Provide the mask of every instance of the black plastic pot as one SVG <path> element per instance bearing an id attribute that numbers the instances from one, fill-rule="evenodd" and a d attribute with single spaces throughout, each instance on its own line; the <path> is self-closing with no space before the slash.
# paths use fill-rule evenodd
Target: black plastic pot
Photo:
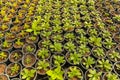
<path id="1" fill-rule="evenodd" d="M 117 64 L 120 65 L 120 61 L 116 62 L 115 61 L 113 68 L 114 72 L 119 76 L 120 76 L 120 69 L 117 69 L 117 65 L 116 67 Z M 120 66 L 119 65 L 119 67 L 120 67 Z"/>
<path id="2" fill-rule="evenodd" d="M 15 76 L 19 75 L 20 72 L 22 68 L 22 65 L 20 63 L 10 63 L 7 67 L 5 71 L 5 72 L 8 76 L 12 78 L 13 77 L 17 77 Z M 19 67 L 19 69 L 17 73 L 13 75 L 11 75 L 12 73 L 12 69 L 11 71 L 12 65 L 14 65 L 17 64 Z"/>
<path id="3" fill-rule="evenodd" d="M 64 63 L 62 63 L 60 64 L 59 62 L 60 66 L 64 66 L 66 62 L 65 58 L 63 54 L 55 54 L 51 56 L 50 60 L 51 66 L 55 67 L 58 66 L 55 62 L 55 60 L 54 56 L 59 56 L 64 57 Z"/>
<path id="4" fill-rule="evenodd" d="M 35 64 L 36 60 L 36 56 L 33 54 L 25 54 L 22 59 L 22 64 L 26 67 L 31 67 Z"/>
<path id="5" fill-rule="evenodd" d="M 7 51 L 0 51 L 1 52 L 5 52 L 6 56 L 6 58 L 0 61 L 0 63 L 3 63 L 7 61 L 10 53 Z"/>
<path id="6" fill-rule="evenodd" d="M 9 56 L 9 60 L 14 63 L 21 61 L 21 60 L 23 56 L 23 52 L 22 54 L 21 50 L 14 50 L 14 52 L 13 50 Z"/>
<path id="7" fill-rule="evenodd" d="M 6 74 L 0 74 L 0 79 L 3 80 L 10 80 L 9 76 Z"/>
<path id="8" fill-rule="evenodd" d="M 67 69 L 65 74 L 66 80 L 84 80 L 84 76 L 83 72 L 79 67 L 75 66 L 71 66 L 68 68 Z M 69 68 L 71 67 L 75 67 L 80 71 L 82 78 L 81 79 L 76 76 L 72 77 L 74 78 L 69 78 L 68 76 L 68 72 L 70 72 Z"/>
<path id="9" fill-rule="evenodd" d="M 31 53 L 34 54 L 36 50 L 36 45 L 31 43 L 23 45 L 22 50 L 23 54 Z M 27 46 L 29 46 L 29 47 L 34 49 L 35 50 L 29 51 L 27 51 Z"/>

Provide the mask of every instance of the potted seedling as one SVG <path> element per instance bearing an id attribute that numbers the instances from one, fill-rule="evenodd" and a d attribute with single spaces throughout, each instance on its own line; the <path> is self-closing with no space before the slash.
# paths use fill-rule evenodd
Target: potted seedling
<path id="1" fill-rule="evenodd" d="M 21 22 L 21 20 L 17 17 L 19 16 L 16 16 L 14 22 L 13 20 L 14 25 L 20 24 Z"/>
<path id="2" fill-rule="evenodd" d="M 89 56 L 87 57 L 83 57 L 81 61 L 81 64 L 83 68 L 87 70 L 87 69 L 92 68 L 94 68 L 95 64 L 96 63 L 94 58 Z"/>
<path id="3" fill-rule="evenodd" d="M 19 75 L 20 72 L 22 68 L 21 64 L 17 63 L 12 63 L 8 65 L 6 69 L 6 74 L 10 76 L 8 77 L 14 77 L 18 75 Z"/>
<path id="4" fill-rule="evenodd" d="M 22 64 L 27 67 L 30 67 L 34 65 L 36 61 L 36 56 L 33 54 L 27 54 L 23 56 L 22 60 Z"/>
<path id="5" fill-rule="evenodd" d="M 116 49 L 112 49 L 107 52 L 107 56 L 111 61 L 115 62 L 120 61 L 120 54 L 118 50 Z"/>
<path id="6" fill-rule="evenodd" d="M 17 62 L 18 62 L 22 59 L 23 55 L 24 54 L 20 51 L 22 50 L 16 50 L 12 51 L 9 57 L 9 60 L 14 63 Z"/>
<path id="7" fill-rule="evenodd" d="M 36 55 L 38 59 L 43 59 L 41 60 L 45 59 L 49 59 L 49 58 L 51 54 L 49 50 L 45 48 L 40 48 L 42 49 L 38 49 L 36 53 Z"/>
<path id="8" fill-rule="evenodd" d="M 84 44 L 88 44 L 88 40 L 86 36 L 84 35 L 80 35 L 82 36 L 76 36 L 78 37 L 74 40 L 76 41 L 78 45 Z"/>
<path id="9" fill-rule="evenodd" d="M 120 23 L 120 15 L 115 15 L 113 18 L 114 21 L 118 23 Z"/>
<path id="10" fill-rule="evenodd" d="M 114 35 L 114 39 L 118 44 L 120 41 L 120 33 L 119 32 Z"/>
<path id="11" fill-rule="evenodd" d="M 10 20 L 10 18 L 8 18 L 8 15 L 5 15 L 3 18 L 3 23 L 8 23 Z"/>
<path id="12" fill-rule="evenodd" d="M 34 43 L 38 42 L 39 38 L 40 37 L 33 35 L 29 35 L 31 36 L 26 37 L 26 42 L 29 43 Z"/>
<path id="13" fill-rule="evenodd" d="M 75 29 L 76 34 L 81 35 L 86 35 L 86 34 L 85 30 L 80 28 L 81 29 Z"/>
<path id="14" fill-rule="evenodd" d="M 106 38 L 103 42 L 103 46 L 108 49 L 114 48 L 116 43 L 114 42 L 113 42 L 112 38 Z"/>
<path id="15" fill-rule="evenodd" d="M 61 66 L 57 66 L 56 68 L 51 69 L 46 72 L 49 77 L 49 80 L 64 80 L 64 72 L 61 68 Z"/>
<path id="16" fill-rule="evenodd" d="M 112 63 L 107 59 L 100 59 L 98 60 L 97 61 L 96 68 L 100 71 L 104 72 L 108 72 L 112 70 Z"/>
<path id="17" fill-rule="evenodd" d="M 7 65 L 4 63 L 0 63 L 0 74 L 4 74 L 5 70 Z"/>
<path id="18" fill-rule="evenodd" d="M 9 42 L 11 42 L 15 40 L 16 38 L 16 34 L 14 33 L 7 32 L 5 35 L 5 40 Z"/>
<path id="19" fill-rule="evenodd" d="M 38 47 L 41 48 L 43 47 L 48 49 L 50 46 L 51 45 L 52 45 L 51 41 L 49 39 L 45 39 L 38 42 Z"/>
<path id="20" fill-rule="evenodd" d="M 89 56 L 91 54 L 90 49 L 86 44 L 81 44 L 77 49 L 79 54 L 82 54 L 84 56 Z"/>
<path id="21" fill-rule="evenodd" d="M 16 25 L 12 25 L 14 26 L 10 28 L 10 32 L 13 33 L 17 33 L 21 31 L 22 30 L 21 26 Z"/>
<path id="22" fill-rule="evenodd" d="M 23 45 L 22 50 L 23 53 L 25 54 L 30 53 L 34 54 L 34 53 L 36 50 L 36 45 L 32 43 L 28 44 Z"/>
<path id="23" fill-rule="evenodd" d="M 68 41 L 74 41 L 75 37 L 73 33 L 65 33 L 64 36 L 65 40 Z"/>
<path id="24" fill-rule="evenodd" d="M 45 38 L 49 39 L 52 33 L 51 31 L 41 31 L 40 36 L 43 40 Z"/>
<path id="25" fill-rule="evenodd" d="M 62 34 L 58 34 L 54 35 L 54 33 L 51 37 L 51 40 L 54 42 L 63 42 L 64 40 L 63 35 Z"/>
<path id="26" fill-rule="evenodd" d="M 79 67 L 75 66 L 71 66 L 67 69 L 66 74 L 66 78 L 69 80 L 83 80 L 83 73 L 82 71 Z"/>
<path id="27" fill-rule="evenodd" d="M 92 53 L 94 57 L 100 59 L 105 57 L 106 56 L 106 52 L 104 48 L 100 47 L 95 47 L 92 49 Z"/>
<path id="28" fill-rule="evenodd" d="M 23 68 L 21 72 L 20 71 L 20 76 L 21 80 L 36 80 L 36 74 L 37 76 L 36 71 L 36 69 L 29 67 L 27 68 Z"/>
<path id="29" fill-rule="evenodd" d="M 102 80 L 119 80 L 118 74 L 117 76 L 116 74 L 112 72 L 107 72 L 109 73 L 105 73 L 103 76 Z"/>
<path id="30" fill-rule="evenodd" d="M 41 75 L 45 75 L 48 70 L 50 70 L 50 62 L 47 60 L 41 60 L 43 61 L 39 60 L 36 64 L 35 66 L 37 70 L 37 73 Z"/>
<path id="31" fill-rule="evenodd" d="M 10 80 L 8 75 L 6 74 L 0 74 L 0 80 Z"/>
<path id="32" fill-rule="evenodd" d="M 54 54 L 50 59 L 52 66 L 54 66 L 55 67 L 61 65 L 59 66 L 64 66 L 64 65 L 66 61 L 64 55 L 60 54 Z"/>
<path id="33" fill-rule="evenodd" d="M 100 34 L 101 37 L 105 39 L 111 37 L 112 37 L 112 35 L 109 31 L 104 29 L 103 31 L 102 29 L 102 32 Z"/>
<path id="34" fill-rule="evenodd" d="M 3 63 L 7 61 L 9 56 L 9 52 L 7 51 L 0 51 L 0 63 Z"/>
<path id="35" fill-rule="evenodd" d="M 96 69 L 88 69 L 85 74 L 85 80 L 102 80 L 101 76 L 102 74 L 101 70 L 100 72 L 96 71 Z"/>
<path id="36" fill-rule="evenodd" d="M 62 43 L 54 42 L 54 44 L 50 45 L 50 50 L 55 53 L 61 53 L 63 51 L 63 47 Z"/>
<path id="37" fill-rule="evenodd" d="M 8 31 L 10 26 L 7 25 L 9 24 L 5 24 L 5 23 L 1 25 L 0 30 L 2 32 Z"/>
<path id="38" fill-rule="evenodd" d="M 82 55 L 76 52 L 76 51 L 74 52 L 66 53 L 66 57 L 65 57 L 68 63 L 74 65 L 79 65 L 81 61 L 82 57 Z"/>
<path id="39" fill-rule="evenodd" d="M 119 76 L 120 76 L 120 61 L 118 61 L 114 63 L 113 69 L 115 73 Z"/>
<path id="40" fill-rule="evenodd" d="M 90 45 L 94 47 L 94 46 L 99 47 L 103 46 L 102 45 L 101 41 L 102 41 L 101 37 L 91 36 L 90 35 L 89 40 Z"/>
<path id="41" fill-rule="evenodd" d="M 14 43 L 14 45 L 13 43 L 14 48 L 22 48 L 24 44 L 23 40 L 22 42 L 21 39 L 17 38 L 17 39 Z"/>
<path id="42" fill-rule="evenodd" d="M 69 41 L 70 42 L 65 43 L 64 48 L 66 51 L 70 52 L 75 51 L 76 46 L 75 45 L 73 42 Z"/>
<path id="43" fill-rule="evenodd" d="M 23 39 L 28 35 L 28 32 L 26 32 L 22 30 L 21 29 L 21 33 L 20 31 L 17 35 L 18 38 Z"/>
<path id="44" fill-rule="evenodd" d="M 91 28 L 87 30 L 87 34 L 91 36 L 99 36 L 98 30 L 95 28 Z"/>

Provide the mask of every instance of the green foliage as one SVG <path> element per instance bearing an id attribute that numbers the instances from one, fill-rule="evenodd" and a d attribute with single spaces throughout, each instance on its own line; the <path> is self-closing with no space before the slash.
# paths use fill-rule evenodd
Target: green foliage
<path id="1" fill-rule="evenodd" d="M 39 58 L 44 59 L 48 57 L 49 55 L 49 50 L 44 48 L 40 48 L 42 49 L 38 50 L 37 55 Z"/>
<path id="2" fill-rule="evenodd" d="M 73 42 L 70 41 L 68 42 L 64 45 L 64 48 L 70 52 L 75 51 L 76 46 L 75 45 Z"/>
<path id="3" fill-rule="evenodd" d="M 120 60 L 120 53 L 118 51 L 112 50 L 112 52 L 111 50 L 109 54 L 108 52 L 108 55 L 112 60 L 117 61 L 118 61 L 119 58 Z"/>
<path id="4" fill-rule="evenodd" d="M 65 59 L 64 56 L 58 55 L 54 55 L 53 57 L 53 61 L 56 66 L 58 66 L 64 63 L 65 63 Z"/>
<path id="5" fill-rule="evenodd" d="M 90 36 L 89 40 L 90 44 L 94 45 L 95 46 L 101 47 L 102 46 L 101 41 L 102 39 L 100 37 Z"/>
<path id="6" fill-rule="evenodd" d="M 21 66 L 16 63 L 15 62 L 11 68 L 10 66 L 11 71 L 11 75 L 14 75 L 15 73 L 19 73 L 20 67 Z"/>
<path id="7" fill-rule="evenodd" d="M 18 38 L 16 42 L 15 43 L 15 44 L 20 45 L 24 45 L 24 42 L 20 41 L 22 40 Z"/>
<path id="8" fill-rule="evenodd" d="M 72 63 L 76 65 L 77 64 L 79 64 L 82 58 L 81 59 L 82 55 L 80 54 L 75 52 L 73 53 L 69 53 L 70 57 L 69 55 L 68 60 Z"/>
<path id="9" fill-rule="evenodd" d="M 34 69 L 30 69 L 24 68 L 20 74 L 21 74 L 21 78 L 26 80 L 30 80 L 34 77 L 35 77 L 36 70 Z"/>
<path id="10" fill-rule="evenodd" d="M 102 70 L 106 72 L 108 72 L 112 70 L 112 64 L 108 61 L 110 60 L 106 60 L 103 59 L 99 60 L 98 61 L 97 67 Z"/>
<path id="11" fill-rule="evenodd" d="M 93 54 L 96 56 L 100 57 L 104 57 L 105 55 L 104 49 L 101 47 L 97 47 L 93 50 Z"/>
<path id="12" fill-rule="evenodd" d="M 41 60 L 43 61 L 39 60 L 37 64 L 37 68 L 38 70 L 42 70 L 42 69 L 46 71 L 47 71 L 50 66 L 49 62 L 45 61 L 47 60 Z"/>
<path id="13" fill-rule="evenodd" d="M 26 51 L 29 52 L 33 52 L 34 50 L 34 49 L 31 45 L 27 45 L 26 47 Z"/>
<path id="14" fill-rule="evenodd" d="M 67 40 L 72 41 L 73 41 L 75 37 L 73 33 L 67 33 L 64 35 Z"/>
<path id="15" fill-rule="evenodd" d="M 86 69 L 91 68 L 92 68 L 92 65 L 96 63 L 95 62 L 94 58 L 93 58 L 89 56 L 87 57 L 83 57 L 83 65 L 84 65 Z"/>
<path id="16" fill-rule="evenodd" d="M 112 38 L 106 38 L 104 42 L 102 43 L 106 46 L 105 47 L 109 49 L 113 47 L 116 43 L 115 44 L 112 40 Z"/>
<path id="17" fill-rule="evenodd" d="M 69 67 L 68 70 L 67 75 L 68 73 L 68 79 L 71 79 L 75 77 L 76 79 L 76 77 L 80 79 L 82 79 L 83 78 L 81 70 L 75 66 L 71 66 L 73 67 Z"/>
<path id="18" fill-rule="evenodd" d="M 106 76 L 107 80 L 119 80 L 118 74 L 117 76 L 115 73 L 110 72 L 106 74 Z"/>
<path id="19" fill-rule="evenodd" d="M 101 78 L 102 72 L 98 72 L 94 69 L 89 69 L 88 73 L 89 71 L 88 77 L 90 78 L 87 80 L 101 80 Z"/>
<path id="20" fill-rule="evenodd" d="M 50 46 L 51 51 L 61 52 L 62 50 L 62 44 L 58 42 L 54 42 L 54 43 L 55 44 L 51 45 Z"/>
<path id="21" fill-rule="evenodd" d="M 49 80 L 64 80 L 63 76 L 64 74 L 64 72 L 62 71 L 60 66 L 56 66 L 58 67 L 52 70 L 47 71 L 47 75 L 50 76 Z"/>
<path id="22" fill-rule="evenodd" d="M 3 51 L 1 51 L 0 54 L 0 59 L 6 59 L 7 57 L 6 53 Z"/>
<path id="23" fill-rule="evenodd" d="M 112 18 L 115 20 L 120 21 L 120 15 L 116 15 Z"/>

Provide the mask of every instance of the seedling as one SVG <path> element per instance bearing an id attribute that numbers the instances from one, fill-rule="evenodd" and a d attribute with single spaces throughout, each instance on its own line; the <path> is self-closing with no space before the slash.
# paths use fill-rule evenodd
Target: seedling
<path id="1" fill-rule="evenodd" d="M 89 56 L 87 57 L 83 57 L 83 65 L 84 65 L 86 69 L 91 68 L 92 68 L 95 63 L 95 62 L 94 58 L 93 58 Z"/>
<path id="2" fill-rule="evenodd" d="M 56 42 L 52 45 L 50 45 L 51 51 L 60 52 L 62 52 L 62 44 L 57 42 Z"/>
<path id="3" fill-rule="evenodd" d="M 66 43 L 64 47 L 64 48 L 70 52 L 75 51 L 76 46 L 75 45 L 73 42 L 70 41 Z"/>
<path id="4" fill-rule="evenodd" d="M 0 54 L 0 59 L 4 60 L 5 58 L 6 60 L 7 56 L 5 52 L 3 51 L 1 51 Z"/>
<path id="5" fill-rule="evenodd" d="M 87 76 L 89 77 L 88 80 L 101 80 L 101 78 L 102 72 L 98 72 L 94 69 L 89 69 L 88 72 Z"/>
<path id="6" fill-rule="evenodd" d="M 73 67 L 69 67 L 68 69 L 67 76 L 68 74 L 68 79 L 72 79 L 76 78 L 80 80 L 83 78 L 81 70 L 77 67 L 75 66 L 71 66 Z"/>
<path id="7" fill-rule="evenodd" d="M 110 60 L 106 60 L 102 59 L 100 60 L 98 60 L 97 67 L 99 69 L 103 71 L 108 72 L 112 70 L 112 64 L 108 61 Z"/>
<path id="8" fill-rule="evenodd" d="M 30 69 L 24 68 L 20 74 L 21 74 L 21 78 L 26 80 L 30 80 L 34 78 L 36 74 L 36 70 L 34 69 Z"/>
<path id="9" fill-rule="evenodd" d="M 60 55 L 54 55 L 53 58 L 54 65 L 57 66 L 61 65 L 65 63 L 65 60 L 64 56 Z"/>
<path id="10" fill-rule="evenodd" d="M 37 54 L 38 58 L 43 59 L 44 59 L 48 58 L 50 54 L 48 49 L 43 48 L 39 50 L 38 50 Z"/>
<path id="11" fill-rule="evenodd" d="M 64 74 L 64 72 L 62 71 L 60 66 L 56 66 L 58 67 L 52 70 L 48 70 L 47 73 L 47 75 L 50 76 L 49 80 L 64 80 L 63 76 Z"/>
<path id="12" fill-rule="evenodd" d="M 110 72 L 108 73 L 104 76 L 108 79 L 106 80 L 119 80 L 118 74 L 117 76 L 116 74 L 111 72 L 110 74 Z"/>
<path id="13" fill-rule="evenodd" d="M 104 57 L 105 55 L 104 49 L 101 48 L 101 47 L 97 47 L 93 49 L 93 54 L 98 57 Z"/>

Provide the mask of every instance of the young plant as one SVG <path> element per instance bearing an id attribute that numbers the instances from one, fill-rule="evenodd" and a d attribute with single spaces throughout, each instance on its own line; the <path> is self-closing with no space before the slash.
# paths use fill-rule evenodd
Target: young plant
<path id="1" fill-rule="evenodd" d="M 75 51 L 76 46 L 75 45 L 73 42 L 70 41 L 68 42 L 64 45 L 64 48 L 70 52 Z"/>
<path id="2" fill-rule="evenodd" d="M 44 48 L 42 48 L 38 50 L 37 53 L 37 57 L 40 59 L 47 59 L 48 58 L 50 54 L 48 49 Z"/>
<path id="3" fill-rule="evenodd" d="M 76 41 L 79 45 L 83 44 L 87 44 L 88 42 L 88 38 L 87 40 L 86 36 L 82 35 L 80 36 L 78 36 Z"/>
<path id="4" fill-rule="evenodd" d="M 81 75 L 83 75 L 81 70 L 77 67 L 75 66 L 71 66 L 73 67 L 69 67 L 67 73 L 67 75 L 68 79 L 72 80 L 76 79 L 74 80 L 82 80 L 83 78 L 83 76 Z"/>
<path id="5" fill-rule="evenodd" d="M 104 80 L 106 78 L 108 80 L 119 80 L 118 74 L 117 76 L 115 73 L 109 72 L 107 73 L 106 74 Z"/>
<path id="6" fill-rule="evenodd" d="M 24 42 L 20 41 L 22 40 L 18 38 L 15 42 L 14 45 L 16 44 L 18 46 L 22 47 L 24 44 Z"/>
<path id="7" fill-rule="evenodd" d="M 75 37 L 73 33 L 66 33 L 64 36 L 66 40 L 71 41 L 72 41 L 76 38 Z"/>
<path id="8" fill-rule="evenodd" d="M 96 67 L 100 70 L 102 70 L 104 72 L 108 72 L 112 70 L 112 64 L 108 61 L 110 60 L 106 60 L 102 59 L 100 60 L 98 60 L 97 65 Z"/>
<path id="9" fill-rule="evenodd" d="M 103 45 L 101 43 L 102 39 L 100 37 L 92 36 L 89 38 L 89 41 L 91 45 L 101 47 Z"/>
<path id="10" fill-rule="evenodd" d="M 54 55 L 53 58 L 53 65 L 57 66 L 61 65 L 61 66 L 65 63 L 65 59 L 63 55 Z"/>
<path id="11" fill-rule="evenodd" d="M 0 53 L 0 60 L 5 60 L 8 56 L 7 57 L 6 52 L 2 51 Z"/>
<path id="12" fill-rule="evenodd" d="M 58 34 L 57 35 L 53 35 L 52 38 L 53 41 L 56 42 L 62 42 L 63 40 L 63 39 L 62 35 Z"/>
<path id="13" fill-rule="evenodd" d="M 103 48 L 101 47 L 97 47 L 93 49 L 93 55 L 94 55 L 99 58 L 103 58 L 105 56 L 105 52 Z"/>
<path id="14" fill-rule="evenodd" d="M 78 47 L 80 48 L 77 48 L 79 53 L 85 56 L 88 56 L 90 53 L 90 48 L 87 47 L 86 44 L 82 44 Z"/>
<path id="15" fill-rule="evenodd" d="M 94 69 L 89 69 L 88 72 L 89 73 L 85 75 L 89 77 L 88 78 L 87 80 L 101 80 L 101 78 L 102 72 L 98 72 Z"/>
<path id="16" fill-rule="evenodd" d="M 95 63 L 95 59 L 89 56 L 87 57 L 83 57 L 83 67 L 84 65 L 86 69 L 91 68 L 93 68 L 93 66 Z"/>
<path id="17" fill-rule="evenodd" d="M 20 68 L 20 64 L 14 63 L 10 65 L 12 66 L 10 68 L 10 66 L 7 68 L 7 72 L 9 70 L 11 71 L 7 73 L 11 76 L 17 75 L 19 73 L 21 66 Z"/>
<path id="18" fill-rule="evenodd" d="M 27 46 L 26 47 L 26 51 L 30 53 L 34 51 L 34 48 L 29 45 Z"/>
<path id="19" fill-rule="evenodd" d="M 50 46 L 51 51 L 60 52 L 64 51 L 63 50 L 63 49 L 62 45 L 63 47 L 62 43 L 55 42 L 53 43 L 55 44 L 51 45 Z"/>
<path id="20" fill-rule="evenodd" d="M 64 74 L 64 71 L 62 71 L 61 66 L 56 66 L 58 67 L 52 70 L 48 70 L 47 73 L 47 75 L 50 76 L 49 80 L 64 80 L 64 76 L 63 78 Z"/>
<path id="21" fill-rule="evenodd" d="M 40 59 L 37 63 L 37 66 L 36 67 L 38 72 L 42 73 L 42 72 L 46 74 L 46 73 L 50 68 L 50 63 L 48 61 L 44 60 L 41 61 Z M 42 71 L 43 69 L 44 71 L 45 72 Z"/>
<path id="22" fill-rule="evenodd" d="M 67 58 L 69 62 L 75 65 L 78 65 L 80 62 L 82 58 L 81 59 L 82 55 L 76 52 L 72 53 L 67 54 L 69 55 Z"/>
<path id="23" fill-rule="evenodd" d="M 116 15 L 112 18 L 115 20 L 120 21 L 120 15 Z"/>
<path id="24" fill-rule="evenodd" d="M 30 69 L 26 68 L 23 68 L 23 69 L 20 74 L 21 74 L 21 79 L 24 80 L 30 80 L 34 78 L 36 74 L 36 70 L 31 68 Z"/>
<path id="25" fill-rule="evenodd" d="M 110 59 L 116 62 L 117 61 L 120 59 L 120 53 L 119 52 L 115 50 L 111 50 L 110 52 L 109 50 L 108 56 Z"/>
<path id="26" fill-rule="evenodd" d="M 106 38 L 104 42 L 103 43 L 104 46 L 108 49 L 112 48 L 116 43 L 115 44 L 112 40 L 112 38 Z"/>

